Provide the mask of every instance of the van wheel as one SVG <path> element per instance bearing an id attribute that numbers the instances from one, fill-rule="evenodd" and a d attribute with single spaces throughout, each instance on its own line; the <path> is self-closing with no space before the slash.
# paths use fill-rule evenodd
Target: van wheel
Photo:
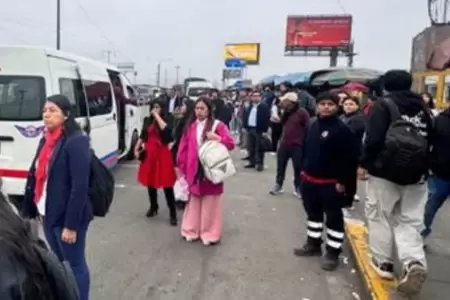
<path id="1" fill-rule="evenodd" d="M 137 131 L 134 131 L 132 136 L 132 140 L 130 148 L 126 157 L 126 159 L 130 161 L 135 159 L 134 154 L 134 149 L 136 144 L 138 140 L 138 136 Z"/>

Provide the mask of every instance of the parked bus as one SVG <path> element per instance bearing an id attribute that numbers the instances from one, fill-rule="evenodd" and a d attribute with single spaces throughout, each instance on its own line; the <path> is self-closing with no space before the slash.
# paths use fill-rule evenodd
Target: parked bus
<path id="1" fill-rule="evenodd" d="M 90 135 L 92 148 L 105 165 L 113 168 L 121 157 L 133 158 L 133 150 L 142 123 L 141 109 L 137 104 L 136 98 L 137 94 L 128 80 L 117 68 L 90 59 L 51 49 L 25 46 L 0 46 L 0 175 L 3 180 L 3 190 L 15 201 L 20 201 L 24 193 L 26 178 L 44 128 L 42 121 L 42 109 L 47 97 L 53 94 L 64 94 L 73 105 L 73 112 L 82 128 Z"/>

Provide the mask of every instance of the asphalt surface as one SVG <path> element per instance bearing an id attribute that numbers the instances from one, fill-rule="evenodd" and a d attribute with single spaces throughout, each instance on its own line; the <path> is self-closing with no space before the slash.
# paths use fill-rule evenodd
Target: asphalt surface
<path id="1" fill-rule="evenodd" d="M 343 254 L 341 267 L 331 274 L 320 270 L 320 258 L 297 258 L 292 253 L 292 248 L 301 245 L 305 237 L 305 217 L 301 201 L 291 194 L 291 169 L 286 181 L 286 194 L 277 197 L 269 196 L 268 190 L 274 179 L 274 157 L 268 156 L 266 170 L 262 173 L 242 169 L 239 154 L 235 153 L 239 172 L 226 183 L 224 232 L 221 244 L 207 248 L 199 243 L 187 243 L 180 238 L 179 228 L 170 227 L 164 196 L 160 194 L 160 214 L 152 220 L 143 217 L 148 207 L 148 200 L 145 189 L 136 183 L 136 163 L 123 163 L 115 169 L 116 185 L 116 198 L 110 213 L 106 218 L 94 220 L 90 228 L 87 250 L 92 279 L 91 296 L 93 300 L 145 300 L 149 299 L 168 300 L 334 300 L 368 299 L 362 296 L 360 279 L 347 250 Z"/>
<path id="2" fill-rule="evenodd" d="M 440 209 L 434 221 L 432 235 L 425 240 L 427 261 L 428 265 L 428 274 L 427 279 L 420 294 L 413 298 L 415 300 L 426 300 L 430 299 L 439 300 L 445 300 L 449 299 L 450 289 L 450 281 L 448 269 L 450 265 L 450 203 L 447 201 Z M 355 204 L 353 209 L 347 211 L 347 217 L 360 220 L 366 222 L 364 214 L 364 199 L 366 195 L 362 193 L 360 195 L 361 201 Z M 401 275 L 402 269 L 400 263 L 396 260 L 396 273 Z"/>

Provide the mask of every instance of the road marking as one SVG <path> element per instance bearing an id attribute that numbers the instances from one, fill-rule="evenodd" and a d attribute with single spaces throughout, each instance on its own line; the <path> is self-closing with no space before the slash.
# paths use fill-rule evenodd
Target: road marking
<path id="1" fill-rule="evenodd" d="M 373 300 L 390 300 L 390 291 L 396 287 L 396 282 L 392 281 L 384 280 L 378 276 L 371 266 L 370 264 L 369 251 L 369 247 L 367 241 L 368 228 L 359 220 L 346 219 L 345 223 L 347 239 L 349 242 L 360 272 L 363 278 L 363 280 Z"/>

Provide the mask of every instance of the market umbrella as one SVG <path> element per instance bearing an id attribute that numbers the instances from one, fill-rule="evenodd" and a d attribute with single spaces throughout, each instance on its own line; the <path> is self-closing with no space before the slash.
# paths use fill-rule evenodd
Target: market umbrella
<path id="1" fill-rule="evenodd" d="M 339 69 L 335 70 L 319 75 L 312 80 L 311 85 L 322 85 L 326 83 L 333 85 L 342 85 L 349 81 L 356 82 L 366 82 L 374 79 L 382 75 L 382 73 L 376 70 L 359 68 L 347 68 L 343 69 Z"/>
<path id="2" fill-rule="evenodd" d="M 352 92 L 357 92 L 368 93 L 370 90 L 367 86 L 358 82 L 350 82 L 346 84 L 340 89 L 347 91 Z"/>

